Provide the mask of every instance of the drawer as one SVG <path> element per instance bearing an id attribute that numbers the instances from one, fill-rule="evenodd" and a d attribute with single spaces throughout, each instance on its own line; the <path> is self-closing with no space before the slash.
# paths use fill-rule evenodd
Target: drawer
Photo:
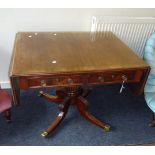
<path id="1" fill-rule="evenodd" d="M 43 87 L 54 86 L 52 87 L 57 86 L 62 86 L 77 85 L 82 85 L 84 81 L 84 80 L 85 79 L 80 76 L 58 76 L 53 77 L 39 77 L 25 78 L 21 78 L 20 81 L 20 87 L 24 89 L 24 88 L 37 87 Z"/>
<path id="2" fill-rule="evenodd" d="M 126 82 L 136 82 L 140 81 L 143 71 L 135 71 L 129 70 L 131 71 L 125 71 L 123 72 L 119 71 L 111 72 L 101 73 L 90 75 L 89 79 L 89 83 L 95 84 L 99 83 L 99 84 L 101 83 L 102 84 L 106 83 L 104 84 L 109 83 L 119 83 L 123 81 L 124 80 Z"/>

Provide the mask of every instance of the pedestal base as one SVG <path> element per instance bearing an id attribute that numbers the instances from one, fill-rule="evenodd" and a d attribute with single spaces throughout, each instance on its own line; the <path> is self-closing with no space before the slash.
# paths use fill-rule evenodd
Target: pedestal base
<path id="1" fill-rule="evenodd" d="M 88 102 L 85 98 L 90 92 L 90 90 L 88 88 L 87 90 L 77 87 L 68 87 L 70 88 L 66 88 L 63 90 L 57 90 L 56 92 L 56 96 L 50 95 L 41 91 L 39 92 L 39 96 L 41 96 L 47 99 L 52 102 L 58 103 L 59 108 L 60 112 L 54 121 L 41 135 L 44 137 L 46 137 L 53 132 L 55 128 L 59 125 L 64 118 L 67 113 L 70 106 L 71 105 L 75 105 L 83 117 L 92 123 L 104 129 L 105 131 L 109 131 L 110 129 L 110 125 L 107 124 L 102 121 L 101 121 L 95 117 L 89 112 L 88 111 Z"/>

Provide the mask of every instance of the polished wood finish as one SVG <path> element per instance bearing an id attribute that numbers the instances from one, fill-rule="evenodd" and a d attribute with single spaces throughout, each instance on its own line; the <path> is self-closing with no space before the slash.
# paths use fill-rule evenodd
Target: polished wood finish
<path id="1" fill-rule="evenodd" d="M 70 102 L 71 98 L 70 97 L 66 97 L 62 103 L 60 109 L 59 107 L 60 111 L 60 112 L 53 123 L 48 127 L 48 129 L 41 134 L 43 137 L 46 137 L 55 130 L 55 129 L 61 122 L 64 118 L 67 113 L 68 109 L 70 105 Z"/>
<path id="2" fill-rule="evenodd" d="M 90 113 L 87 111 L 88 107 L 88 101 L 81 96 L 80 95 L 76 101 L 76 105 L 78 109 L 82 116 L 92 123 L 102 128 L 106 131 L 109 131 L 110 127 L 111 126 L 107 124 L 102 121 L 101 121 L 95 117 Z"/>
<path id="3" fill-rule="evenodd" d="M 10 77 L 11 90 L 12 92 L 13 103 L 14 105 L 18 105 L 20 102 L 20 92 L 19 81 L 19 77 L 16 77 L 12 75 Z"/>
<path id="4" fill-rule="evenodd" d="M 43 91 L 39 92 L 40 94 L 39 96 L 45 97 L 48 100 L 59 104 L 59 109 L 60 111 L 58 115 L 51 125 L 50 125 L 48 129 L 44 131 L 41 135 L 44 137 L 46 137 L 55 130 L 55 129 L 61 122 L 64 118 L 68 111 L 69 106 L 72 104 L 77 106 L 77 108 L 83 117 L 92 123 L 102 128 L 106 131 L 109 131 L 110 127 L 111 126 L 107 124 L 102 121 L 101 121 L 95 117 L 90 113 L 88 111 L 88 101 L 83 97 L 86 97 L 88 95 L 88 91 L 86 91 L 86 93 L 84 93 L 85 91 L 81 88 L 75 87 L 69 88 L 64 89 L 66 90 L 60 90 L 56 91 L 56 94 L 58 95 L 55 96 L 44 93 Z"/>
<path id="5" fill-rule="evenodd" d="M 141 79 L 144 69 L 140 68 L 139 70 L 133 69 L 120 70 L 108 71 L 104 71 L 89 73 L 79 73 L 65 74 L 61 74 L 53 75 L 52 77 L 48 75 L 37 75 L 31 76 L 33 75 L 27 76 L 22 76 L 19 78 L 19 82 L 20 88 L 25 89 L 29 88 L 44 87 L 64 87 L 70 85 L 74 86 L 72 85 L 79 86 L 85 84 L 85 85 L 89 84 L 90 85 L 105 84 L 118 83 L 122 82 L 124 75 L 127 79 L 126 83 L 127 81 L 128 83 L 133 82 L 139 82 Z"/>
<path id="6" fill-rule="evenodd" d="M 133 54 L 135 53 L 123 43 L 114 35 L 109 35 L 109 37 L 97 37 L 92 39 L 90 33 L 78 32 L 68 32 L 64 33 L 56 32 L 58 33 L 48 32 L 40 32 L 36 33 L 30 32 L 31 33 L 25 32 L 17 33 L 13 55 L 12 64 L 10 70 L 10 75 L 22 75 L 51 74 L 81 72 L 88 72 L 108 70 L 117 69 L 141 68 L 148 67 L 148 66 L 143 60 L 139 59 L 137 55 Z"/>
<path id="7" fill-rule="evenodd" d="M 145 62 L 141 59 L 129 48 L 113 34 L 110 32 L 106 32 L 106 35 L 100 36 L 86 32 L 21 32 L 17 33 L 9 71 L 10 81 L 11 82 L 14 104 L 19 104 L 20 93 L 20 89 L 36 88 L 47 87 L 64 88 L 65 91 L 59 90 L 55 96 L 47 94 L 41 91 L 40 95 L 53 102 L 55 102 L 59 105 L 60 113 L 54 122 L 42 135 L 46 136 L 55 129 L 65 116 L 70 105 L 76 105 L 81 115 L 91 122 L 107 130 L 111 127 L 110 126 L 94 117 L 94 116 L 87 111 L 87 102 L 85 98 L 89 93 L 90 91 L 85 91 L 82 87 L 88 86 L 114 84 L 123 82 L 128 84 L 134 92 L 138 94 L 142 93 L 150 68 Z"/>

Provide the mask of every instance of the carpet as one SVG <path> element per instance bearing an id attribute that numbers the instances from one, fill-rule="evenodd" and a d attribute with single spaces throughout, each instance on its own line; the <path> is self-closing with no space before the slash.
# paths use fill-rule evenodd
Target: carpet
<path id="1" fill-rule="evenodd" d="M 94 87 L 92 92 L 87 98 L 90 103 L 89 107 L 89 111 L 95 115 L 96 117 L 109 123 L 112 127 L 109 133 L 104 132 L 104 130 L 92 124 L 87 121 L 82 117 L 74 106 L 69 109 L 68 113 L 63 121 L 57 129 L 46 139 L 41 137 L 40 133 L 45 130 L 58 114 L 58 108 L 56 104 L 52 104 L 46 100 L 37 96 L 39 89 L 31 89 L 28 91 L 21 91 L 21 105 L 12 108 L 12 118 L 13 122 L 8 124 L 5 120 L 1 113 L 0 118 L 0 145 L 7 146 L 73 146 L 89 146 L 122 145 L 134 145 L 155 142 L 155 128 L 148 127 L 148 124 L 151 119 L 152 115 L 150 110 L 145 103 L 144 96 L 136 96 L 127 89 L 121 94 L 119 94 L 120 85 L 114 85 L 112 86 L 98 86 Z M 55 90 L 47 88 L 44 91 L 49 92 L 54 94 Z"/>

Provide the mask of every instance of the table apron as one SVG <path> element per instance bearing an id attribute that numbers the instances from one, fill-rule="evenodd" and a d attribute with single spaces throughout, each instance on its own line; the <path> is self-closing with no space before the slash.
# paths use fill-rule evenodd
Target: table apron
<path id="1" fill-rule="evenodd" d="M 109 84 L 122 83 L 123 81 L 126 83 L 135 83 L 140 81 L 143 75 L 144 69 L 138 69 L 140 70 L 133 69 L 135 70 L 130 70 L 107 72 L 88 73 L 74 74 L 47 75 L 43 75 L 25 76 L 20 76 L 19 79 L 19 85 L 21 89 L 35 88 L 40 87 L 68 87 L 86 85 L 104 85 Z"/>

